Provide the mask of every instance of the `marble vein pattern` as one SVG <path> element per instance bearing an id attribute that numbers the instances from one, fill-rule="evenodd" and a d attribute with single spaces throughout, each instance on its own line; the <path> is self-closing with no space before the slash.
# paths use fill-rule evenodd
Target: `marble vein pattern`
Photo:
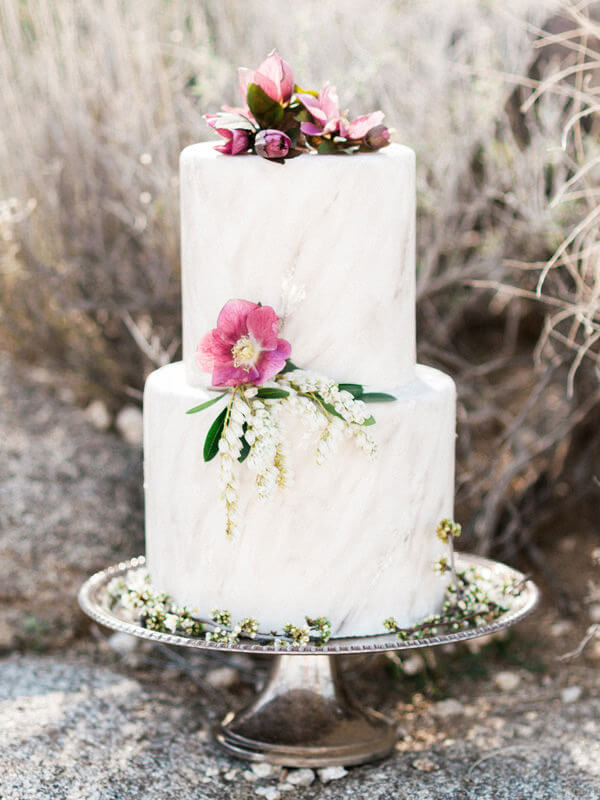
<path id="1" fill-rule="evenodd" d="M 189 383 L 182 361 L 153 372 L 147 381 L 144 400 L 144 428 L 147 554 L 152 581 L 179 601 L 200 608 L 205 614 L 214 606 L 227 608 L 236 616 L 255 616 L 267 630 L 279 628 L 286 622 L 301 623 L 305 614 L 329 616 L 334 635 L 363 635 L 382 631 L 381 622 L 391 614 L 407 625 L 439 609 L 446 580 L 434 575 L 433 564 L 445 552 L 434 533 L 439 519 L 453 514 L 455 415 L 455 391 L 453 381 L 440 371 L 417 364 L 411 379 L 396 386 L 374 384 L 368 389 L 391 391 L 399 398 L 396 402 L 371 406 L 378 422 L 369 429 L 378 442 L 379 454 L 374 464 L 345 439 L 338 453 L 320 467 L 315 464 L 316 433 L 308 434 L 292 415 L 284 419 L 294 483 L 263 502 L 258 501 L 251 471 L 240 467 L 242 531 L 232 542 L 225 538 L 223 512 L 219 499 L 218 464 L 203 462 L 202 451 L 207 429 L 227 398 L 205 411 L 189 417 L 184 411 L 213 395 Z"/>
<path id="2" fill-rule="evenodd" d="M 399 385 L 413 379 L 415 358 L 415 265 L 414 261 L 415 163 L 413 150 L 395 144 L 373 154 L 298 157 L 281 165 L 250 155 L 231 157 L 216 153 L 211 142 L 189 146 L 182 153 L 180 163 L 183 314 L 183 358 L 189 383 L 206 386 L 208 378 L 195 364 L 194 355 L 198 340 L 215 325 L 217 313 L 228 299 L 237 297 L 271 305 L 284 316 L 281 335 L 292 343 L 294 363 L 338 380 Z"/>

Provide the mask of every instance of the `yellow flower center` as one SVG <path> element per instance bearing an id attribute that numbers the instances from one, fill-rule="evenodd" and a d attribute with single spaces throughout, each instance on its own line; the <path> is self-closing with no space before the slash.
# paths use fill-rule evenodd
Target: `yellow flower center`
<path id="1" fill-rule="evenodd" d="M 248 372 L 256 363 L 261 351 L 256 342 L 247 336 L 242 336 L 233 346 L 231 351 L 233 358 L 233 363 L 236 368 L 241 367 Z"/>

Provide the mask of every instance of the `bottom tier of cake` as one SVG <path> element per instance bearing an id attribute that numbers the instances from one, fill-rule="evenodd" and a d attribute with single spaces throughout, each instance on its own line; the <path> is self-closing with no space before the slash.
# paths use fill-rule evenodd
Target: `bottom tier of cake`
<path id="1" fill-rule="evenodd" d="M 217 461 L 203 462 L 203 444 L 208 428 L 226 400 L 190 417 L 185 410 L 215 395 L 186 383 L 181 362 L 158 369 L 147 378 L 144 399 L 144 430 L 147 557 L 152 583 L 181 603 L 197 608 L 202 616 L 215 607 L 231 611 L 233 618 L 256 617 L 262 630 L 282 630 L 284 623 L 302 624 L 305 617 L 326 616 L 332 623 L 332 635 L 362 635 L 383 632 L 382 621 L 391 615 L 406 626 L 439 609 L 447 579 L 435 575 L 434 564 L 446 548 L 436 539 L 435 528 L 441 518 L 453 516 L 455 417 L 455 393 L 453 381 L 440 371 L 418 365 L 416 379 L 392 392 L 398 400 L 371 406 L 376 422 L 369 430 L 378 443 L 378 457 L 373 463 L 350 441 L 343 439 L 338 450 L 320 467 L 314 462 L 318 433 L 308 434 L 296 418 L 283 412 L 293 483 L 261 502 L 257 497 L 253 475 L 245 465 L 239 465 L 241 531 L 232 541 L 225 537 Z"/>

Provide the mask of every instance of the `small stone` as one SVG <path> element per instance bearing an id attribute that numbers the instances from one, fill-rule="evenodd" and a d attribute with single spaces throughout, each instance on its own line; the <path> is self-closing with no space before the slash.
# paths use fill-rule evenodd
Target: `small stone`
<path id="1" fill-rule="evenodd" d="M 565 688 L 561 691 L 561 698 L 562 702 L 567 704 L 575 702 L 580 699 L 582 692 L 581 687 L 577 685 L 573 685 Z"/>
<path id="2" fill-rule="evenodd" d="M 306 787 L 311 785 L 315 779 L 315 774 L 313 770 L 308 768 L 299 769 L 290 771 L 287 777 L 287 782 L 295 786 L 302 786 Z"/>
<path id="3" fill-rule="evenodd" d="M 527 725 L 517 725 L 515 729 L 518 736 L 523 738 L 528 739 L 532 737 L 534 733 L 534 727 Z"/>
<path id="4" fill-rule="evenodd" d="M 246 781 L 251 782 L 255 782 L 257 781 L 257 777 L 253 772 L 249 770 L 245 770 L 242 774 L 242 776 Z"/>
<path id="5" fill-rule="evenodd" d="M 407 676 L 413 676 L 418 674 L 425 669 L 425 662 L 422 656 L 414 654 L 406 658 L 402 663 L 402 669 Z"/>
<path id="6" fill-rule="evenodd" d="M 259 787 L 255 789 L 255 794 L 265 797 L 266 800 L 280 800 L 281 795 L 279 790 L 271 785 L 266 787 Z"/>
<path id="7" fill-rule="evenodd" d="M 577 538 L 573 536 L 563 537 L 559 542 L 559 548 L 562 552 L 569 553 L 574 551 L 577 546 Z"/>
<path id="8" fill-rule="evenodd" d="M 588 611 L 590 619 L 593 623 L 600 623 L 600 603 L 594 603 L 589 607 Z"/>
<path id="9" fill-rule="evenodd" d="M 134 652 L 138 648 L 139 642 L 138 638 L 128 634 L 120 632 L 116 632 L 108 637 L 107 642 L 110 648 L 121 655 L 126 655 Z"/>
<path id="10" fill-rule="evenodd" d="M 84 415 L 94 428 L 100 431 L 105 431 L 110 427 L 111 421 L 111 417 L 107 408 L 103 401 L 99 400 L 94 400 L 85 408 Z"/>
<path id="11" fill-rule="evenodd" d="M 235 780 L 238 772 L 239 770 L 234 768 L 229 770 L 223 774 L 223 779 L 228 782 L 231 782 Z"/>
<path id="12" fill-rule="evenodd" d="M 445 718 L 451 716 L 463 714 L 464 706 L 457 699 L 450 698 L 448 699 L 436 702 L 431 709 L 431 713 L 438 718 Z"/>
<path id="13" fill-rule="evenodd" d="M 271 776 L 273 772 L 273 768 L 272 765 L 266 762 L 258 762 L 260 763 L 252 764 L 251 767 L 252 773 L 258 778 L 266 778 Z"/>
<path id="14" fill-rule="evenodd" d="M 277 788 L 278 788 L 280 792 L 282 792 L 293 791 L 295 787 L 291 784 L 288 782 L 285 782 L 278 784 Z"/>
<path id="15" fill-rule="evenodd" d="M 465 643 L 470 652 L 476 654 L 480 652 L 481 650 L 492 642 L 497 638 L 497 634 L 493 633 L 494 634 L 489 634 L 473 639 L 467 640 Z"/>
<path id="16" fill-rule="evenodd" d="M 494 676 L 494 682 L 498 689 L 507 692 L 514 691 L 519 685 L 522 677 L 517 673 L 509 671 L 501 671 Z"/>
<path id="17" fill-rule="evenodd" d="M 10 625 L 3 620 L 0 620 L 0 652 L 10 650 L 14 647 L 16 640 L 15 631 Z"/>
<path id="18" fill-rule="evenodd" d="M 61 402 L 67 405 L 73 405 L 76 400 L 76 395 L 72 388 L 68 387 L 60 387 L 58 391 L 58 396 Z"/>
<path id="19" fill-rule="evenodd" d="M 442 652 L 450 654 L 451 653 L 455 652 L 457 648 L 456 644 L 452 642 L 444 644 L 440 648 Z"/>
<path id="20" fill-rule="evenodd" d="M 570 633 L 573 628 L 573 623 L 569 620 L 559 620 L 551 625 L 550 630 L 551 635 L 555 638 L 561 638 Z"/>
<path id="21" fill-rule="evenodd" d="M 213 688 L 225 689 L 237 684 L 239 681 L 239 674 L 233 667 L 223 666 L 209 671 L 206 676 L 206 680 Z"/>
<path id="22" fill-rule="evenodd" d="M 196 733 L 196 737 L 199 742 L 205 743 L 209 741 L 211 737 L 209 731 L 201 727 Z"/>
<path id="23" fill-rule="evenodd" d="M 143 437 L 143 431 L 142 412 L 138 407 L 130 405 L 122 408 L 116 416 L 115 425 L 124 440 L 133 445 L 141 445 Z"/>
<path id="24" fill-rule="evenodd" d="M 336 780 L 341 778 L 348 774 L 347 770 L 341 766 L 332 766 L 330 767 L 326 767 L 318 770 L 318 774 L 320 779 L 323 784 L 327 783 L 333 780 Z"/>
<path id="25" fill-rule="evenodd" d="M 426 758 L 419 758 L 412 762 L 412 766 L 416 769 L 420 771 L 427 772 L 431 772 L 436 770 L 439 768 L 437 764 L 430 759 Z"/>
<path id="26" fill-rule="evenodd" d="M 588 651 L 586 651 L 589 657 L 595 660 L 600 660 L 600 639 L 596 638 L 592 643 L 591 641 Z"/>

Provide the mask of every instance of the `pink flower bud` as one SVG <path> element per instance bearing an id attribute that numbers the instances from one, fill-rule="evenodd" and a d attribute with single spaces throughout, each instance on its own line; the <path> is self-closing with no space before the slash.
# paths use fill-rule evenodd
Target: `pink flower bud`
<path id="1" fill-rule="evenodd" d="M 377 150 L 388 145 L 390 137 L 390 131 L 385 125 L 381 124 L 369 129 L 364 138 L 365 145 L 373 150 Z"/>
<path id="2" fill-rule="evenodd" d="M 204 115 L 208 124 L 226 141 L 222 144 L 214 147 L 214 149 L 224 154 L 235 155 L 246 152 L 250 146 L 250 136 L 248 130 L 239 129 L 231 130 L 218 128 L 218 117 L 215 115 Z"/>
<path id="3" fill-rule="evenodd" d="M 265 158 L 270 159 L 284 158 L 288 153 L 291 146 L 291 139 L 284 132 L 274 129 L 266 129 L 258 132 L 255 137 L 254 145 L 257 154 Z"/>

